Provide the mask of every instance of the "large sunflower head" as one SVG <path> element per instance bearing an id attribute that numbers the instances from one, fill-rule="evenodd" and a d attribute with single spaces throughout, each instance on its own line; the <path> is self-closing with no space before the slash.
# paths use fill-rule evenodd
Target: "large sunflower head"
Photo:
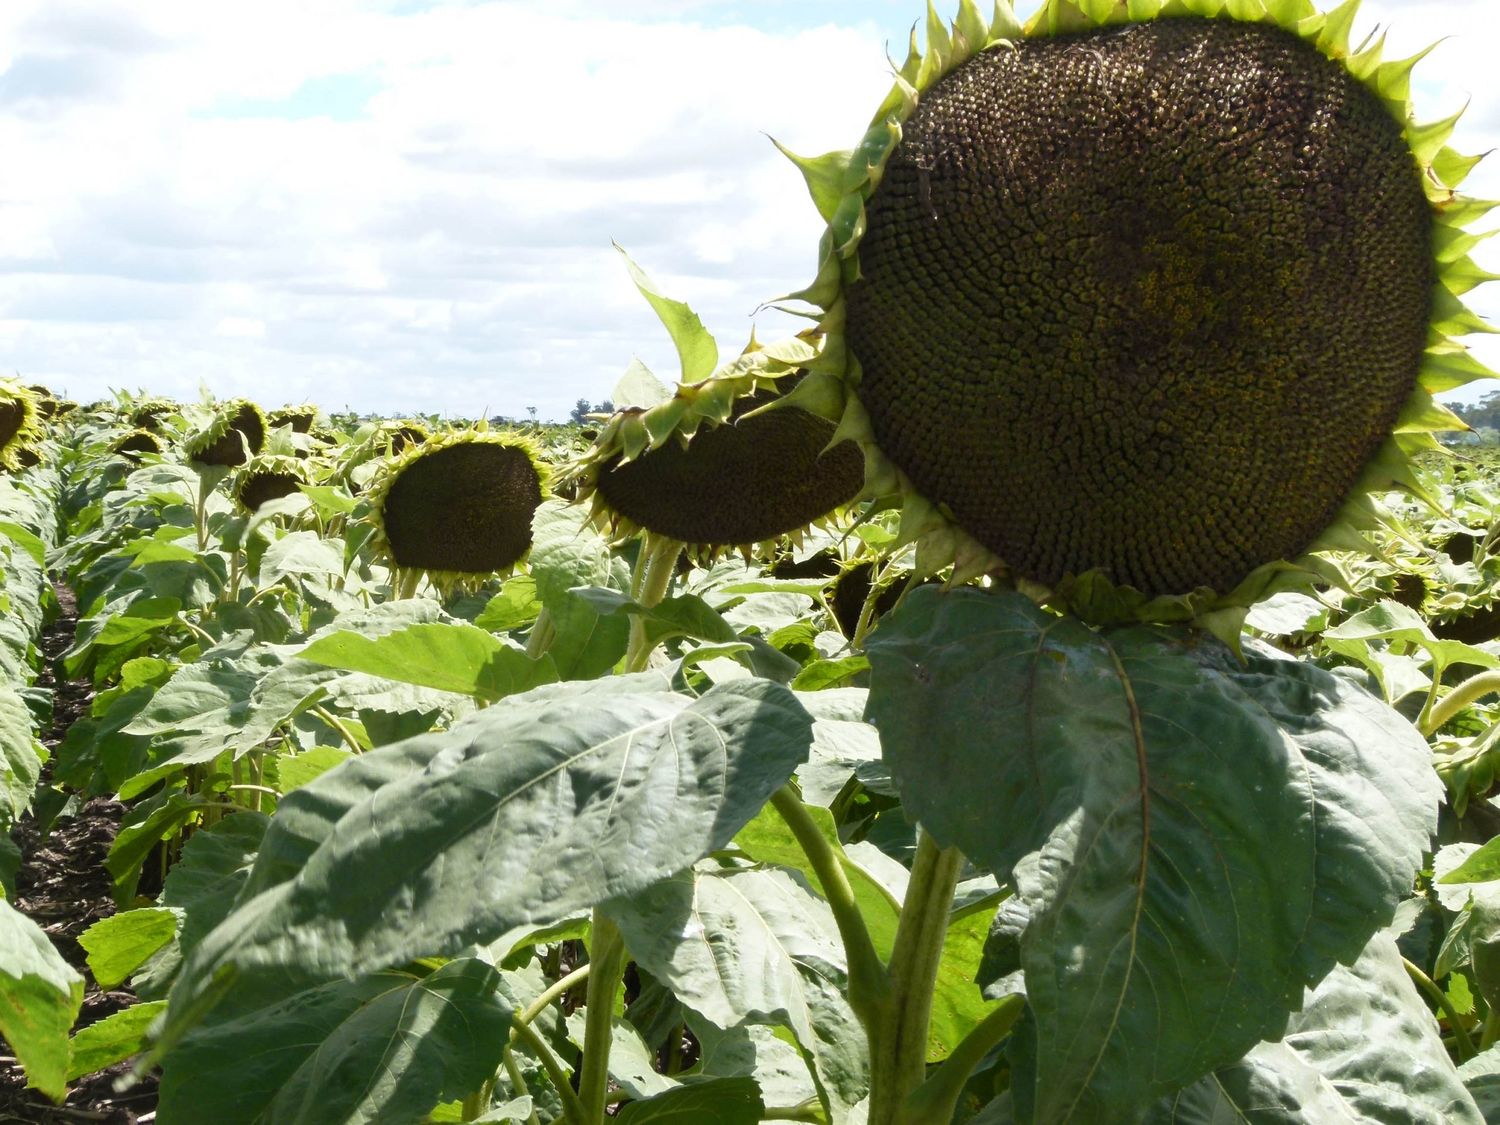
<path id="1" fill-rule="evenodd" d="M 516 565 L 531 547 L 533 514 L 544 498 L 548 474 L 533 443 L 519 435 L 472 430 L 441 435 L 409 448 L 382 468 L 368 494 L 377 526 L 374 547 L 400 575 L 425 574 L 439 590 L 448 590 L 474 584 Z"/>
<path id="2" fill-rule="evenodd" d="M 266 438 L 266 422 L 260 408 L 250 400 L 236 399 L 223 404 L 216 409 L 208 423 L 189 437 L 186 444 L 186 452 L 189 460 L 201 465 L 233 467 L 241 465 L 261 450 Z"/>
<path id="3" fill-rule="evenodd" d="M 1410 454 L 1433 445 L 1431 431 L 1463 426 L 1431 396 L 1489 373 L 1450 338 L 1483 327 L 1458 298 L 1487 276 L 1466 256 L 1477 240 L 1464 226 L 1488 208 L 1454 191 L 1474 162 L 1444 147 L 1455 121 L 1416 125 L 1407 104 L 1411 60 L 1383 61 L 1379 44 L 1351 52 L 1352 3 L 1322 15 L 1304 0 L 1050 0 L 1023 26 L 1003 0 L 990 21 L 965 0 L 952 27 L 929 17 L 927 52 L 913 50 L 858 148 L 799 163 L 827 224 L 817 281 L 799 296 L 821 307 L 824 342 L 810 381 L 866 450 L 871 493 L 902 497 L 904 532 L 927 570 L 955 564 L 955 577 L 999 571 L 1091 620 L 1228 617 L 1293 573 L 1293 562 L 1372 523 L 1372 492 L 1396 484 L 1418 489 Z"/>
<path id="4" fill-rule="evenodd" d="M 36 395 L 31 389 L 14 380 L 0 378 L 0 470 L 13 472 L 28 466 L 26 454 L 33 451 L 44 435 L 44 426 L 39 412 Z"/>

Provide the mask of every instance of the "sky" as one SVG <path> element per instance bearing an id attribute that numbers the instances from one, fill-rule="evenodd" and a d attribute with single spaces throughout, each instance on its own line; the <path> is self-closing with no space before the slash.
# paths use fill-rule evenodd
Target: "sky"
<path id="1" fill-rule="evenodd" d="M 365 412 L 564 417 L 579 397 L 602 401 L 635 357 L 668 380 L 678 373 L 674 349 L 611 246 L 618 241 L 666 293 L 691 304 L 730 355 L 756 330 L 769 339 L 802 323 L 757 307 L 810 281 L 821 225 L 798 173 L 768 138 L 809 155 L 854 144 L 890 85 L 888 55 L 900 59 L 921 6 L 913 0 L 639 0 L 6 0 L 0 11 L 0 367 L 87 402 L 117 387 L 179 397 L 247 395 L 269 407 L 304 401 Z M 1397 57 L 1446 38 L 1416 70 L 1415 101 L 1422 121 L 1469 106 L 1453 142 L 1470 153 L 1500 146 L 1500 7 L 1491 0 L 1366 0 L 1356 37 L 1380 25 Z M 1465 185 L 1474 195 L 1500 198 L 1500 155 Z M 1471 296 L 1475 309 L 1500 321 L 1500 282 Z M 1500 337 L 1475 337 L 1475 354 L 1500 367 Z M 1500 271 L 1500 252 L 1481 252 L 1480 262 Z M 1500 385 L 1469 387 L 1470 400 Z"/>

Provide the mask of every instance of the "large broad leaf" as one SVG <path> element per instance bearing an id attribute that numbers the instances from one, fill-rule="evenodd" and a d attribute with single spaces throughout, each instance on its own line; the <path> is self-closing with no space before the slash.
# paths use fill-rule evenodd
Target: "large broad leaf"
<path id="1" fill-rule="evenodd" d="M 579 587 L 607 587 L 623 591 L 629 587 L 629 572 L 604 539 L 588 524 L 585 510 L 557 503 L 547 503 L 537 510 L 533 520 L 533 546 L 528 564 L 546 615 L 536 626 L 548 631 L 545 653 L 552 658 L 561 680 L 589 679 L 607 674 L 624 655 L 629 642 L 630 624 L 624 615 L 603 613 L 573 591 Z"/>
<path id="2" fill-rule="evenodd" d="M 1117 1119 L 1241 1056 L 1257 1041 L 1279 1034 L 1303 993 L 1336 963 L 1352 961 L 1406 893 L 1433 828 L 1440 790 L 1426 745 L 1410 724 L 1360 689 L 1315 667 L 1251 649 L 1243 663 L 1211 637 L 1162 629 L 1135 628 L 1103 633 L 1041 611 L 1020 595 L 920 588 L 871 637 L 871 711 L 908 811 L 935 835 L 1013 882 L 1031 919 L 1020 944 L 1036 1032 L 1035 1070 L 1017 1072 L 1016 1103 L 1038 1121 Z"/>
<path id="3" fill-rule="evenodd" d="M 60 1103 L 65 1094 L 69 1057 L 68 1032 L 82 1005 L 84 979 L 64 961 L 38 926 L 0 898 L 0 1032 L 25 1071 L 28 1083 Z"/>
<path id="4" fill-rule="evenodd" d="M 789 1027 L 810 1059 L 837 1121 L 866 1093 L 866 1045 L 861 1029 L 847 1005 L 833 1003 L 845 974 L 843 947 L 830 909 L 801 882 L 782 870 L 753 870 L 687 871 L 633 896 L 606 904 L 637 964 L 670 988 L 684 1006 L 724 1029 L 751 1022 Z"/>
<path id="5" fill-rule="evenodd" d="M 376 638 L 353 632 L 334 632 L 315 641 L 298 654 L 301 659 L 329 667 L 379 676 L 406 683 L 463 694 L 489 702 L 557 679 L 556 670 L 550 658 L 536 660 L 484 630 L 465 623 L 419 623 Z"/>
<path id="6" fill-rule="evenodd" d="M 289 1125 L 325 1125 L 330 1122 L 416 1122 L 439 1102 L 468 1095 L 496 1072 L 505 1046 L 511 1011 L 498 992 L 500 973 L 480 960 L 464 959 L 450 962 L 426 977 L 388 971 L 355 981 L 337 981 L 189 1036 L 172 1054 L 163 1070 L 159 1119 L 165 1125 L 188 1125 L 211 1121 L 219 1125 L 272 1121 Z"/>
<path id="7" fill-rule="evenodd" d="M 197 949 L 172 995 L 173 1021 L 191 1023 L 194 1007 L 216 976 L 239 981 L 231 1007 L 263 1004 L 267 995 L 323 980 L 369 972 L 493 940 L 514 927 L 548 925 L 615 895 L 627 895 L 725 845 L 807 755 L 811 721 L 786 688 L 754 680 L 714 689 L 698 699 L 661 691 L 589 691 L 590 685 L 558 685 L 504 701 L 440 734 L 425 735 L 367 753 L 287 796 L 273 820 L 239 906 Z"/>
<path id="8" fill-rule="evenodd" d="M 1408 977 L 1393 939 L 1382 933 L 1352 967 L 1336 967 L 1309 996 L 1302 1011 L 1292 1016 L 1283 1041 L 1258 1045 L 1243 1060 L 1220 1069 L 1155 1107 L 1148 1118 L 1150 1125 L 1214 1125 L 1219 1122 L 1252 1121 L 1269 1125 L 1330 1125 L 1364 1123 L 1388 1125 L 1482 1125 L 1484 1119 L 1442 1044 L 1431 1014 Z"/>

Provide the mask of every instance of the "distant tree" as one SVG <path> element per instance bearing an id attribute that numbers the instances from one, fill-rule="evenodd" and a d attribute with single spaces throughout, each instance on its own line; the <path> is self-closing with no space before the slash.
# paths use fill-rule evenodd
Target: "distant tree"
<path id="1" fill-rule="evenodd" d="M 592 406 L 587 398 L 579 398 L 570 414 L 570 418 L 573 422 L 581 425 L 585 423 L 589 414 L 611 414 L 614 410 L 614 406 L 611 400 L 605 400 Z"/>
<path id="2" fill-rule="evenodd" d="M 538 419 L 538 408 L 535 406 L 526 406 L 526 410 L 531 420 L 534 424 Z"/>

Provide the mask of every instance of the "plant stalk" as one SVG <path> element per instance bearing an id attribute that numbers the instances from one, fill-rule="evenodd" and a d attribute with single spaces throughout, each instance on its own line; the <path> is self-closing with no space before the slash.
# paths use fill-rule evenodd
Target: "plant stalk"
<path id="1" fill-rule="evenodd" d="M 920 827 L 916 854 L 888 968 L 891 996 L 888 1017 L 878 1023 L 870 1035 L 871 1068 L 870 1125 L 903 1125 L 906 1100 L 924 1084 L 932 999 L 952 903 L 964 857 L 956 848 L 942 848 Z"/>
<path id="2" fill-rule="evenodd" d="M 637 603 L 646 609 L 655 608 L 665 597 L 675 573 L 677 561 L 683 549 L 683 544 L 677 541 L 652 537 L 643 547 L 632 582 L 632 592 Z M 647 667 L 654 645 L 648 638 L 644 616 L 640 614 L 632 614 L 630 620 L 630 637 L 623 668 L 626 673 L 643 671 Z"/>
<path id="3" fill-rule="evenodd" d="M 609 1064 L 613 1033 L 614 1004 L 626 963 L 626 951 L 622 935 L 612 921 L 596 906 L 591 919 L 590 962 L 594 967 L 588 977 L 586 996 L 586 1022 L 578 1094 L 586 1125 L 604 1125 L 609 1081 Z"/>
<path id="4" fill-rule="evenodd" d="M 1489 693 L 1500 692 L 1500 671 L 1489 671 L 1470 677 L 1428 708 L 1420 724 L 1423 735 L 1430 737 L 1455 717 L 1465 708 Z"/>
<path id="5" fill-rule="evenodd" d="M 1402 961 L 1409 977 L 1445 1015 L 1453 1031 L 1460 1062 L 1473 1058 L 1478 1052 L 1461 1018 L 1444 991 L 1419 967 L 1403 956 Z"/>
<path id="6" fill-rule="evenodd" d="M 772 805 L 794 835 L 817 875 L 835 918 L 845 949 L 848 966 L 850 1003 L 869 1034 L 891 1015 L 892 992 L 885 966 L 876 950 L 846 873 L 832 845 L 824 836 L 791 786 L 784 785 L 771 796 Z"/>
<path id="7" fill-rule="evenodd" d="M 901 1125 L 924 1125 L 929 1122 L 947 1122 L 953 1119 L 965 1085 L 988 1053 L 1008 1035 L 1025 1009 L 1025 998 L 1018 993 L 1004 998 L 979 1024 L 975 1026 L 932 1076 L 907 1098 L 898 1116 Z"/>

